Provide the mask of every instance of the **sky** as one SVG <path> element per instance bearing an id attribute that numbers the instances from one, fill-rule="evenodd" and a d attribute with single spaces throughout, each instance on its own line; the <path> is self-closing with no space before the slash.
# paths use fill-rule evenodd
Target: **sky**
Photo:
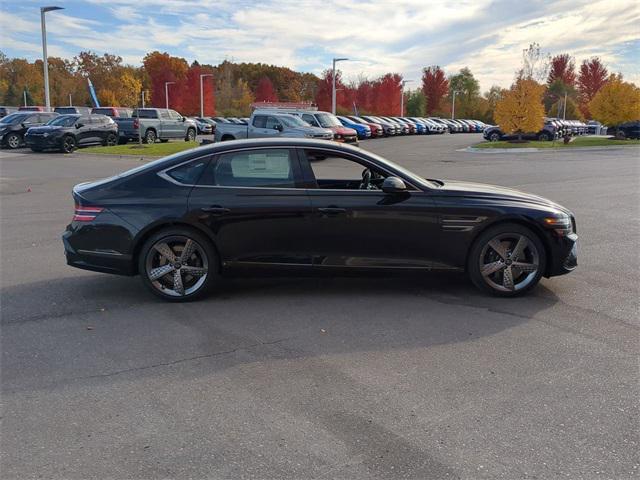
<path id="1" fill-rule="evenodd" d="M 348 57 L 338 65 L 347 81 L 363 76 L 372 78 L 388 72 L 398 73 L 410 81 L 408 88 L 419 86 L 423 66 L 440 65 L 449 74 L 468 66 L 479 81 L 483 92 L 493 85 L 509 86 L 521 61 L 523 51 L 533 42 L 539 43 L 543 51 L 550 54 L 569 53 L 575 57 L 577 66 L 586 58 L 598 55 L 612 72 L 621 72 L 626 79 L 640 85 L 640 0 L 562 0 L 548 1 L 526 0 L 262 0 L 258 2 L 242 0 L 85 0 L 53 0 L 49 3 L 26 0 L 0 0 L 0 50 L 8 56 L 33 60 L 42 56 L 39 6 L 60 5 L 64 10 L 47 13 L 48 55 L 69 58 L 84 50 L 120 55 L 127 64 L 140 65 L 146 52 L 158 50 L 202 63 L 217 64 L 224 60 L 268 63 L 317 74 L 330 67 L 333 57 Z"/>

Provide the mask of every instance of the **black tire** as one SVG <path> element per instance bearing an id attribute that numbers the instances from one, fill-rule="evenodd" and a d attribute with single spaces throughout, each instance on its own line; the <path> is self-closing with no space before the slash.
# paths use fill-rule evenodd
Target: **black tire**
<path id="1" fill-rule="evenodd" d="M 5 143 L 9 149 L 16 149 L 20 147 L 22 145 L 23 141 L 21 136 L 17 133 L 10 133 L 5 139 Z"/>
<path id="2" fill-rule="evenodd" d="M 616 139 L 620 140 L 624 140 L 626 139 L 626 135 L 624 131 L 622 130 L 617 130 L 616 135 L 615 134 Z"/>
<path id="3" fill-rule="evenodd" d="M 196 133 L 195 129 L 191 128 L 190 127 L 187 131 L 186 138 L 185 136 L 185 141 L 190 142 L 191 142 L 195 141 L 196 137 Z"/>
<path id="4" fill-rule="evenodd" d="M 66 135 L 62 138 L 61 143 L 61 151 L 68 154 L 73 152 L 77 147 L 76 141 L 74 137 L 70 135 Z"/>
<path id="5" fill-rule="evenodd" d="M 494 132 L 489 135 L 489 141 L 494 142 L 496 142 L 500 140 L 501 135 L 497 132 Z"/>
<path id="6" fill-rule="evenodd" d="M 153 144 L 156 142 L 157 136 L 155 131 L 151 129 L 148 129 L 145 133 L 144 137 L 143 138 L 144 143 L 149 144 Z"/>
<path id="7" fill-rule="evenodd" d="M 543 132 L 539 134 L 537 138 L 538 141 L 549 141 L 550 139 L 549 133 Z"/>
<path id="8" fill-rule="evenodd" d="M 236 139 L 231 135 L 223 135 L 221 139 L 221 141 L 231 141 Z"/>
<path id="9" fill-rule="evenodd" d="M 108 134 L 103 143 L 104 146 L 115 146 L 118 142 L 118 138 L 115 134 L 111 133 L 109 134 Z"/>
<path id="10" fill-rule="evenodd" d="M 171 227 L 153 234 L 144 244 L 140 251 L 138 258 L 138 271 L 145 286 L 153 293 L 164 300 L 172 302 L 184 302 L 194 300 L 210 292 L 219 280 L 219 259 L 212 242 L 205 236 L 196 230 L 186 227 Z M 172 263 L 154 247 L 159 244 L 167 245 L 171 253 L 176 254 L 174 259 L 175 263 Z M 193 242 L 193 251 L 186 261 L 177 255 L 184 251 L 185 239 Z M 167 273 L 155 279 L 150 278 L 150 272 L 164 266 Z M 205 275 L 192 276 L 187 272 L 187 268 L 205 270 Z M 179 293 L 178 283 L 182 288 L 182 294 Z M 180 278 L 179 282 L 175 282 L 177 274 Z"/>
<path id="11" fill-rule="evenodd" d="M 536 286 L 540 280 L 546 268 L 546 254 L 544 246 L 538 235 L 528 228 L 519 224 L 505 223 L 488 229 L 477 238 L 471 248 L 468 259 L 467 270 L 471 280 L 480 290 L 500 297 L 512 297 L 524 294 Z M 515 253 L 516 246 L 524 236 L 524 245 L 520 254 Z M 497 246 L 499 250 L 493 249 L 492 244 Z"/>

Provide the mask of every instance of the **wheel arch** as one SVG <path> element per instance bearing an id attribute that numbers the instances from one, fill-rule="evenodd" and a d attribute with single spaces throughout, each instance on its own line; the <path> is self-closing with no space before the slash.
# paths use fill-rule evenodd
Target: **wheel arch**
<path id="1" fill-rule="evenodd" d="M 222 260 L 218 246 L 208 231 L 200 226 L 196 225 L 180 220 L 170 220 L 155 224 L 141 231 L 135 238 L 131 259 L 134 275 L 139 273 L 138 270 L 138 260 L 142 247 L 149 238 L 156 233 L 165 229 L 172 228 L 184 228 L 192 230 L 204 236 L 210 243 L 216 253 L 218 260 L 218 268 L 221 269 L 222 265 Z"/>
<path id="2" fill-rule="evenodd" d="M 475 231 L 466 251 L 464 267 L 466 272 L 468 269 L 469 255 L 474 245 L 478 240 L 480 236 L 488 230 L 497 226 L 507 224 L 516 224 L 527 228 L 534 232 L 542 244 L 545 251 L 545 256 L 546 262 L 543 275 L 547 275 L 551 267 L 551 248 L 548 237 L 545 234 L 544 229 L 531 218 L 524 215 L 513 215 L 499 218 L 482 226 Z"/>

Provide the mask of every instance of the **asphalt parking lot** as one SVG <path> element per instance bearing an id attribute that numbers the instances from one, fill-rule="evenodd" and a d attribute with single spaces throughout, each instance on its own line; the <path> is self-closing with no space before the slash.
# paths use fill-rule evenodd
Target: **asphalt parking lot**
<path id="1" fill-rule="evenodd" d="M 262 278 L 229 280 L 218 294 L 198 303 L 173 305 L 157 300 L 144 290 L 139 279 L 94 274 L 66 267 L 59 237 L 74 211 L 69 189 L 81 181 L 107 176 L 139 164 L 141 159 L 0 151 L 0 174 L 2 290 L 2 478 L 13 478 L 386 478 L 444 479 L 449 478 L 634 478 L 640 473 L 638 336 L 640 280 L 640 149 L 634 147 L 520 154 L 470 153 L 459 150 L 479 140 L 475 134 L 375 140 L 362 145 L 428 177 L 477 181 L 515 187 L 553 199 L 575 211 L 580 239 L 579 268 L 570 275 L 544 280 L 529 297 L 501 300 L 479 294 L 464 276 L 439 274 L 365 278 Z"/>

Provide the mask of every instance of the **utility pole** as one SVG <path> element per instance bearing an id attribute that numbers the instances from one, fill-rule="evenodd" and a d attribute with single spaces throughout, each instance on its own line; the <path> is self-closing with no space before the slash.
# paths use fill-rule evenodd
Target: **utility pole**
<path id="1" fill-rule="evenodd" d="M 451 119 L 454 120 L 455 118 L 455 101 L 456 95 L 458 92 L 454 90 L 452 93 L 452 110 Z"/>
<path id="2" fill-rule="evenodd" d="M 400 117 L 404 117 L 404 88 L 405 84 L 409 82 L 413 82 L 413 80 L 402 80 L 401 82 L 400 95 Z"/>
<path id="3" fill-rule="evenodd" d="M 349 60 L 348 58 L 333 58 L 332 65 L 332 112 L 335 116 L 336 112 L 336 64 L 337 62 Z"/>
<path id="4" fill-rule="evenodd" d="M 63 9 L 62 7 L 52 6 L 46 7 L 40 7 L 41 19 L 42 46 L 43 50 L 43 59 L 44 79 L 45 101 L 46 111 L 51 111 L 49 88 L 48 63 L 46 29 L 45 13 L 51 11 L 59 10 Z"/>
<path id="5" fill-rule="evenodd" d="M 200 118 L 204 117 L 204 107 L 203 88 L 203 78 L 206 77 L 213 77 L 213 74 L 200 74 Z"/>
<path id="6" fill-rule="evenodd" d="M 566 120 L 566 113 L 567 97 L 567 93 L 566 91 L 564 96 L 563 111 L 563 120 Z"/>
<path id="7" fill-rule="evenodd" d="M 69 106 L 72 106 L 73 105 L 72 100 L 72 95 L 73 94 L 69 93 Z"/>
<path id="8" fill-rule="evenodd" d="M 166 109 L 169 109 L 169 102 L 168 89 L 168 85 L 173 84 L 175 84 L 175 82 L 165 82 L 165 95 L 166 105 Z"/>

